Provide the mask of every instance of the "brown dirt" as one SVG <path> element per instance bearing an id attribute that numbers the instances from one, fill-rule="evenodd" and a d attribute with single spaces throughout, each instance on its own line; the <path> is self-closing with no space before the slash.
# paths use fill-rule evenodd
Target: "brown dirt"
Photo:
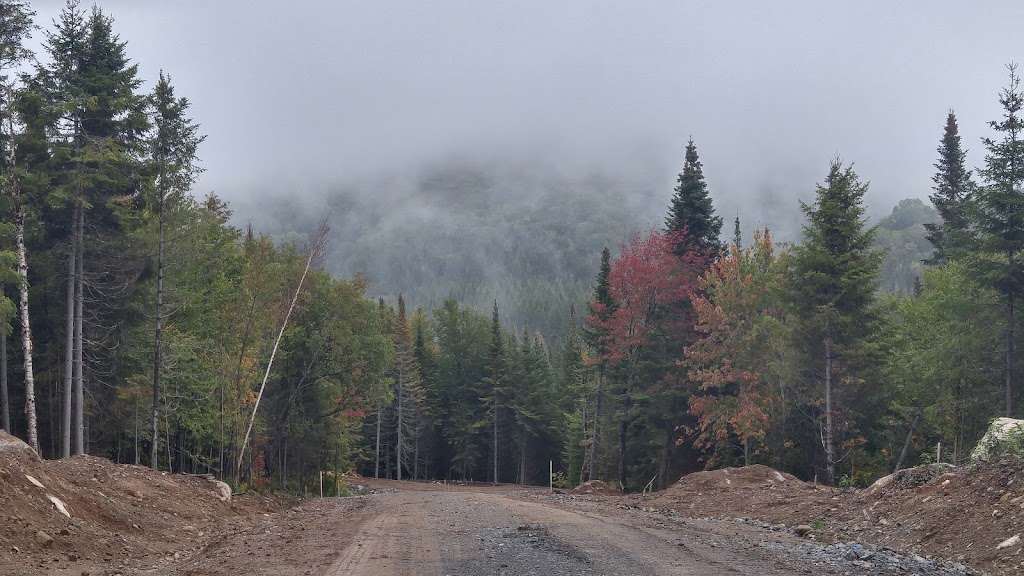
<path id="1" fill-rule="evenodd" d="M 215 485 L 204 478 L 155 472 L 145 467 L 114 464 L 105 459 L 89 456 L 79 456 L 57 461 L 40 461 L 24 444 L 0 431 L 0 564 L 3 574 L 114 574 L 167 564 L 202 547 L 229 519 L 253 516 L 257 511 L 279 508 L 279 501 L 253 497 L 236 499 L 231 503 L 221 502 Z M 71 518 L 61 513 L 49 496 L 60 499 Z M 42 545 L 35 537 L 41 530 L 54 540 Z M 35 478 L 44 488 L 34 485 L 28 476 Z"/>
<path id="2" fill-rule="evenodd" d="M 611 496 L 621 495 L 622 493 L 620 489 L 599 480 L 589 480 L 572 489 L 570 492 L 573 494 L 593 494 Z"/>
<path id="3" fill-rule="evenodd" d="M 1024 543 L 996 551 L 997 544 L 1024 530 L 1024 461 L 1010 457 L 969 470 L 914 469 L 878 490 L 841 490 L 812 485 L 760 465 L 691 474 L 654 496 L 617 495 L 615 488 L 591 481 L 564 495 L 524 487 L 401 482 L 349 477 L 368 497 L 306 500 L 245 496 L 221 503 L 215 486 L 203 478 L 168 474 L 88 456 L 41 462 L 18 441 L 0 432 L 0 574 L 53 574 L 58 575 L 173 574 L 224 576 L 231 574 L 359 574 L 363 573 L 426 574 L 445 568 L 452 573 L 528 574 L 532 566 L 565 565 L 566 573 L 629 573 L 628 565 L 647 566 L 647 573 L 675 573 L 684 566 L 698 574 L 725 568 L 743 573 L 802 571 L 793 551 L 817 558 L 816 573 L 856 573 L 810 549 L 799 548 L 791 529 L 800 523 L 814 526 L 809 539 L 889 547 L 902 553 L 956 560 L 992 574 L 1019 574 L 1024 567 Z M 72 517 L 63 516 L 49 495 L 62 502 Z M 54 542 L 39 543 L 37 531 L 45 531 Z"/>
<path id="4" fill-rule="evenodd" d="M 647 498 L 628 496 L 615 500 L 632 506 L 674 510 L 689 517 L 747 518 L 792 528 L 801 524 L 814 526 L 811 536 L 823 542 L 855 542 L 885 546 L 904 553 L 925 555 L 957 561 L 993 574 L 1020 574 L 1024 567 L 1024 544 L 996 551 L 997 544 L 1024 531 L 1024 461 L 1013 456 L 996 462 L 982 463 L 974 469 L 915 468 L 902 473 L 890 484 L 878 490 L 844 490 L 812 485 L 760 465 L 691 474 L 664 491 Z"/>

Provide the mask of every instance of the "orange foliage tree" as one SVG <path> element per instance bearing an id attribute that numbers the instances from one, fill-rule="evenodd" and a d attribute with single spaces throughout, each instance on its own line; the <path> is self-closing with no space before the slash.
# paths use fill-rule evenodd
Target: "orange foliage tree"
<path id="1" fill-rule="evenodd" d="M 703 336 L 685 351 L 690 367 L 690 379 L 698 384 L 698 391 L 689 398 L 689 410 L 698 420 L 697 443 L 708 449 L 735 438 L 742 444 L 745 464 L 750 464 L 752 442 L 763 441 L 770 426 L 771 405 L 775 400 L 767 374 L 774 362 L 782 316 L 779 290 L 783 283 L 783 255 L 776 255 L 769 230 L 755 232 L 753 244 L 744 249 L 732 244 L 727 255 L 713 265 L 701 281 L 701 290 L 691 297 L 696 317 L 696 330 Z"/>

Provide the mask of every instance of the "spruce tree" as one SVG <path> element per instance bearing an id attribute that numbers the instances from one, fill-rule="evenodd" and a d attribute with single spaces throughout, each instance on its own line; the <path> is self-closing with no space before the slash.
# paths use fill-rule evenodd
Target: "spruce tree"
<path id="1" fill-rule="evenodd" d="M 394 408 L 396 427 L 396 450 L 395 455 L 396 479 L 401 480 L 403 468 L 407 463 L 409 450 L 414 448 L 422 393 L 419 367 L 416 360 L 413 341 L 403 296 L 399 294 L 398 309 L 394 338 L 395 361 L 392 372 L 394 384 Z"/>
<path id="2" fill-rule="evenodd" d="M 852 383 L 851 375 L 868 353 L 877 314 L 874 310 L 882 253 L 872 248 L 875 229 L 866 227 L 863 202 L 867 187 L 850 167 L 844 167 L 838 158 L 832 162 L 824 184 L 817 187 L 814 205 L 800 204 L 808 222 L 803 228 L 804 241 L 792 250 L 791 298 L 800 326 L 795 332 L 799 339 L 798 346 L 805 351 L 804 372 L 810 380 L 821 379 L 824 390 L 824 444 L 827 482 L 834 485 L 836 461 L 836 382 Z"/>
<path id="3" fill-rule="evenodd" d="M 594 352 L 596 358 L 597 376 L 593 393 L 594 407 L 592 413 L 588 479 L 597 480 L 598 460 L 600 453 L 600 424 L 603 413 L 604 381 L 608 371 L 608 362 L 604 359 L 608 349 L 605 342 L 608 332 L 606 326 L 616 307 L 616 303 L 611 294 L 609 279 L 611 272 L 610 250 L 605 246 L 602 251 L 600 265 L 594 290 L 594 299 L 588 303 L 587 329 L 584 333 L 584 339 Z"/>
<path id="4" fill-rule="evenodd" d="M 499 476 L 498 459 L 499 433 L 499 417 L 507 400 L 506 379 L 506 359 L 504 349 L 504 336 L 501 329 L 498 309 L 496 299 L 493 305 L 491 328 L 491 337 L 483 381 L 485 385 L 488 396 L 486 400 L 492 427 L 493 484 L 497 485 Z"/>
<path id="5" fill-rule="evenodd" d="M 969 231 L 967 207 L 971 201 L 971 172 L 966 167 L 966 152 L 962 147 L 955 112 L 950 110 L 947 117 L 944 134 L 938 148 L 939 158 L 935 165 L 936 173 L 933 177 L 933 194 L 929 196 L 941 219 L 940 223 L 926 223 L 927 238 L 934 247 L 934 253 L 926 263 L 936 265 L 940 265 L 961 254 L 967 246 Z"/>
<path id="6" fill-rule="evenodd" d="M 153 383 L 153 401 L 151 415 L 152 442 L 150 456 L 150 467 L 157 469 L 159 436 L 158 426 L 161 400 L 161 373 L 163 362 L 163 330 L 166 313 L 164 309 L 165 293 L 164 287 L 166 244 L 165 235 L 169 213 L 181 207 L 183 198 L 190 190 L 201 170 L 197 165 L 197 148 L 204 139 L 198 132 L 198 126 L 185 115 L 190 103 L 184 98 L 176 98 L 170 78 L 161 71 L 158 82 L 150 98 L 153 131 L 148 144 L 154 191 L 150 200 L 157 222 L 156 275 Z"/>
<path id="7" fill-rule="evenodd" d="M 1018 261 L 1024 248 L 1024 139 L 1024 119 L 1020 116 L 1024 101 L 1016 64 L 1008 64 L 1009 82 L 999 95 L 999 101 L 1004 113 L 1001 119 L 989 122 L 989 126 L 999 134 L 999 139 L 983 138 L 983 144 L 986 150 L 985 165 L 979 172 L 986 184 L 979 190 L 974 213 L 979 236 L 977 257 L 972 260 L 980 277 L 994 287 L 1002 296 L 1005 306 L 1005 416 L 1013 415 L 1013 372 L 1015 365 L 1015 305 L 1018 296 L 1024 288 L 1024 269 Z"/>
<path id="8" fill-rule="evenodd" d="M 686 147 L 683 171 L 678 175 L 677 184 L 666 221 L 666 230 L 669 234 L 678 233 L 686 234 L 676 239 L 675 252 L 680 256 L 695 248 L 709 257 L 714 257 L 721 249 L 720 237 L 723 221 L 721 217 L 716 215 L 709 195 L 694 141 L 691 137 Z"/>

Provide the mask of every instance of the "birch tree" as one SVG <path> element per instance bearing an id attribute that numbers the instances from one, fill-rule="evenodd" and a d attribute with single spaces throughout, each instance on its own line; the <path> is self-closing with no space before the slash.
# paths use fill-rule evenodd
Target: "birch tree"
<path id="1" fill-rule="evenodd" d="M 21 324 L 25 390 L 25 409 L 28 444 L 39 454 L 33 361 L 33 348 L 29 304 L 28 263 L 25 234 L 27 203 L 22 193 L 17 167 L 17 136 L 14 117 L 15 92 L 9 77 L 17 67 L 32 56 L 24 44 L 34 26 L 31 20 L 35 13 L 30 9 L 27 3 L 3 0 L 0 4 L 0 82 L 3 88 L 2 102 L 6 136 L 4 179 L 11 197 L 14 213 L 16 256 L 17 263 L 18 309 Z M 4 428 L 10 430 L 6 365 L 6 326 L 0 332 L 4 340 L 2 348 L 3 380 L 0 384 L 4 407 Z"/>

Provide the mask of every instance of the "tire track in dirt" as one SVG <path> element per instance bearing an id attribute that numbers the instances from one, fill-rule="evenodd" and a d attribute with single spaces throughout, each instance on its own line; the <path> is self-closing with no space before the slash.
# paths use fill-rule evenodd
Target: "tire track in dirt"
<path id="1" fill-rule="evenodd" d="M 428 509 L 432 508 L 428 498 L 421 493 L 401 492 L 381 495 L 386 501 L 375 501 L 374 511 L 379 511 L 377 517 L 365 525 L 361 533 L 341 554 L 325 573 L 326 576 L 376 576 L 382 574 L 405 576 L 435 573 L 440 567 L 440 563 L 435 528 L 429 519 Z"/>

